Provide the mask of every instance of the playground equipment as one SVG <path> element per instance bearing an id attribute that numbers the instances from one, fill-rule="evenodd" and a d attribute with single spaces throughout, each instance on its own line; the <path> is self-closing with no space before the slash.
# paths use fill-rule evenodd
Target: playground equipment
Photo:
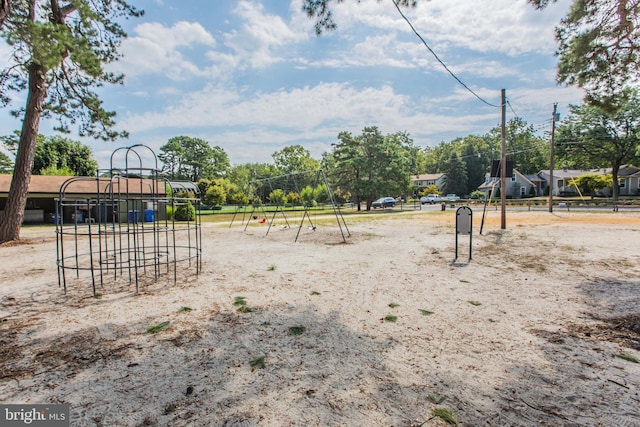
<path id="1" fill-rule="evenodd" d="M 201 269 L 202 255 L 201 245 L 202 241 L 199 208 L 200 201 L 198 187 L 190 182 L 171 182 L 160 176 L 157 157 L 151 149 L 143 145 L 136 145 L 118 149 L 112 153 L 108 170 L 98 171 L 97 177 L 72 177 L 61 185 L 56 203 L 55 223 L 56 223 L 58 283 L 67 292 L 68 281 L 74 278 L 82 283 L 82 279 L 90 278 L 94 298 L 98 293 L 98 289 L 108 284 L 128 283 L 135 286 L 136 294 L 142 282 L 157 281 L 163 275 L 173 274 L 173 282 L 177 283 L 177 276 L 179 268 L 194 269 L 197 277 Z M 151 162 L 153 167 L 144 167 L 143 162 Z"/>
<path id="2" fill-rule="evenodd" d="M 253 202 L 250 206 L 238 206 L 229 225 L 232 226 L 238 214 L 242 213 L 242 222 L 245 232 L 251 219 L 268 226 L 264 235 L 268 235 L 273 226 L 278 215 L 283 221 L 283 228 L 292 228 L 293 221 L 289 223 L 289 217 L 294 211 L 284 209 L 286 204 L 300 206 L 303 213 L 298 226 L 294 241 L 297 242 L 305 223 L 309 223 L 307 228 L 315 232 L 317 225 L 313 220 L 311 213 L 316 211 L 316 206 L 319 198 L 321 203 L 328 203 L 339 227 L 343 242 L 351 235 L 349 231 L 343 216 L 334 198 L 323 170 L 319 169 L 254 180 L 249 184 Z"/>

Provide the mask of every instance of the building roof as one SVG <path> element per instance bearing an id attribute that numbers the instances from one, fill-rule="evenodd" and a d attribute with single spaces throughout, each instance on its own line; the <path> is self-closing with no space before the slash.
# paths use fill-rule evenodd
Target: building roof
<path id="1" fill-rule="evenodd" d="M 143 194 L 165 194 L 164 180 L 155 181 L 156 188 L 154 189 L 154 180 L 149 179 L 117 177 L 109 178 L 54 176 L 32 175 L 29 185 L 28 191 L 32 197 L 38 195 L 56 197 L 60 195 L 60 191 L 63 190 L 65 195 L 91 195 L 99 193 L 103 194 L 112 192 L 116 193 Z M 0 174 L 0 197 L 8 194 L 11 183 L 12 175 L 6 174 Z"/>
<path id="2" fill-rule="evenodd" d="M 413 176 L 412 179 L 414 181 L 423 181 L 432 180 L 436 181 L 442 178 L 445 175 L 442 173 L 436 173 L 434 174 L 422 174 Z"/>

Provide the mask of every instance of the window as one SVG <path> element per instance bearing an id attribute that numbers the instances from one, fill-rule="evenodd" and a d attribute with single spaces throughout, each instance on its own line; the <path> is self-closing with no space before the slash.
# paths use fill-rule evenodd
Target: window
<path id="1" fill-rule="evenodd" d="M 619 188 L 625 188 L 626 186 L 626 180 L 624 179 L 619 179 L 618 182 Z"/>

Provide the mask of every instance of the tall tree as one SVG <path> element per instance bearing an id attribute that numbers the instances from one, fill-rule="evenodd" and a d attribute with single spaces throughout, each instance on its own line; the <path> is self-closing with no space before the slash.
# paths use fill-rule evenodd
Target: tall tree
<path id="1" fill-rule="evenodd" d="M 79 133 L 110 141 L 124 134 L 113 131 L 115 113 L 104 109 L 101 101 L 92 88 L 108 83 L 122 83 L 123 76 L 104 71 L 103 65 L 118 59 L 117 50 L 121 40 L 126 34 L 116 20 L 122 17 L 141 16 L 143 12 L 136 9 L 124 0 L 76 0 L 65 2 L 58 0 L 24 0 L 16 1 L 4 0 L 0 8 L 0 35 L 12 49 L 7 68 L 0 70 L 0 102 L 3 107 L 9 104 L 11 94 L 26 91 L 26 105 L 18 114 L 23 114 L 23 123 L 11 185 L 7 200 L 5 214 L 0 222 L 0 242 L 19 239 L 41 117 L 46 114 L 59 118 L 59 130 L 69 131 L 69 124 L 80 123 Z"/>
<path id="2" fill-rule="evenodd" d="M 172 179 L 179 179 L 190 180 L 195 183 L 202 178 L 211 179 L 224 176 L 228 171 L 230 167 L 228 156 L 224 150 L 218 146 L 212 147 L 204 140 L 187 136 L 172 137 L 167 143 L 160 148 L 159 158 L 163 163 L 163 172 Z"/>
<path id="3" fill-rule="evenodd" d="M 621 0 L 574 0 L 571 9 L 556 29 L 559 62 L 557 78 L 559 82 L 578 86 L 586 90 L 586 103 L 597 105 L 607 111 L 612 112 L 624 106 L 627 88 L 636 84 L 640 67 L 638 56 L 640 52 L 640 5 L 637 1 Z M 550 0 L 528 0 L 537 7 L 544 8 Z"/>
<path id="4" fill-rule="evenodd" d="M 443 192 L 445 193 L 463 195 L 467 194 L 467 170 L 465 160 L 456 154 L 452 154 L 448 161 L 443 164 L 443 172 L 445 175 L 445 182 Z"/>
<path id="5" fill-rule="evenodd" d="M 412 166 L 413 142 L 406 133 L 399 133 L 383 136 L 376 127 L 365 127 L 361 136 L 354 137 L 349 133 L 345 132 L 339 133 L 339 141 L 334 146 L 335 167 L 333 173 L 332 182 L 351 192 L 355 196 L 358 206 L 361 201 L 366 201 L 366 209 L 370 211 L 372 202 L 378 197 L 388 195 L 395 196 L 405 194 L 409 191 L 411 183 Z"/>
<path id="6" fill-rule="evenodd" d="M 285 147 L 281 150 L 273 153 L 272 156 L 275 166 L 279 168 L 284 174 L 288 174 L 296 172 L 314 171 L 320 168 L 320 162 L 312 158 L 310 152 L 305 148 L 300 145 L 294 145 Z"/>
<path id="7" fill-rule="evenodd" d="M 640 97 L 636 94 L 630 96 L 617 112 L 611 113 L 601 107 L 592 105 L 570 106 L 570 116 L 557 128 L 556 140 L 564 149 L 557 154 L 564 157 L 578 156 L 588 161 L 591 167 L 611 166 L 613 182 L 613 197 L 616 201 L 619 195 L 618 180 L 618 173 L 621 166 L 636 159 L 636 150 L 640 143 Z"/>

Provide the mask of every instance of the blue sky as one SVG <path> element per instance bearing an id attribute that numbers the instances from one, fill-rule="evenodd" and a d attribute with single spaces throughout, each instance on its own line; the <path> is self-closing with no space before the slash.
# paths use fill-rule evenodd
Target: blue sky
<path id="1" fill-rule="evenodd" d="M 101 167 L 108 167 L 109 156 L 116 147 L 144 144 L 156 151 L 173 136 L 184 135 L 201 138 L 226 150 L 232 164 L 273 161 L 270 154 L 288 145 L 301 144 L 317 158 L 330 149 L 341 130 L 359 134 L 365 126 L 377 126 L 384 134 L 407 131 L 420 148 L 463 136 L 484 134 L 500 123 L 500 109 L 483 103 L 451 77 L 414 34 L 389 0 L 348 0 L 333 7 L 338 30 L 316 37 L 313 23 L 301 10 L 302 0 L 215 0 L 138 0 L 136 6 L 145 10 L 145 17 L 124 22 L 129 38 L 122 43 L 123 58 L 108 69 L 126 74 L 125 85 L 100 89 L 106 107 L 117 111 L 118 128 L 130 131 L 130 139 L 107 143 L 71 136 L 90 146 Z M 556 66 L 554 28 L 569 8 L 570 1 L 562 0 L 539 12 L 523 0 L 421 0 L 417 8 L 406 10 L 406 15 L 434 51 L 462 81 L 487 102 L 499 105 L 501 89 L 505 88 L 509 104 L 507 119 L 519 116 L 542 132 L 550 130 L 550 120 L 554 102 L 563 116 L 571 104 L 580 104 L 583 92 L 555 84 Z M 5 136 L 21 126 L 6 110 L 1 111 L 0 133 Z M 41 133 L 50 135 L 51 123 L 43 122 Z M 21 107 L 25 98 L 17 97 L 11 107 Z M 6 46 L 0 46 L 0 57 L 6 57 Z"/>

